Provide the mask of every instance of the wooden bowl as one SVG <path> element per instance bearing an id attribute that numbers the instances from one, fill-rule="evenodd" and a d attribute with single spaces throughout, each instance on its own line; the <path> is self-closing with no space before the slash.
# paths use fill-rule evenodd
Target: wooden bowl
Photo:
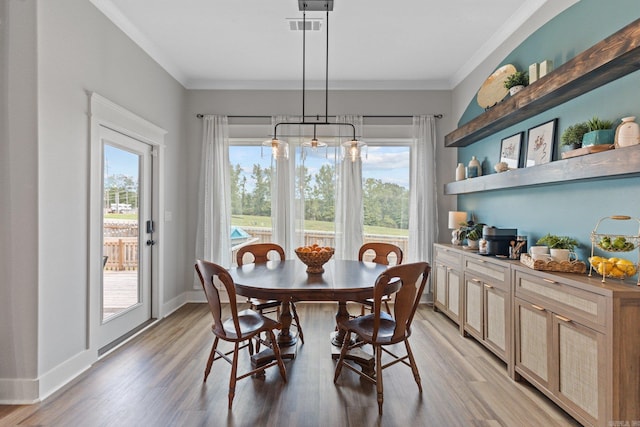
<path id="1" fill-rule="evenodd" d="M 333 256 L 335 251 L 334 248 L 324 248 L 318 251 L 301 251 L 300 249 L 296 249 L 295 252 L 298 257 L 307 267 L 306 272 L 312 274 L 319 274 L 324 272 L 323 265 Z"/>

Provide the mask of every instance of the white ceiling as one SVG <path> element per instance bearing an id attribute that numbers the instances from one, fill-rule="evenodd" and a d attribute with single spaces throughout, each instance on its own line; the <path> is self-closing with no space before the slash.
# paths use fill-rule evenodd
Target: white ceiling
<path id="1" fill-rule="evenodd" d="M 335 0 L 333 11 L 329 13 L 329 89 L 450 89 L 454 87 L 548 0 Z M 303 18 L 296 0 L 90 0 L 108 17 L 186 88 L 193 89 L 300 89 L 302 85 L 302 32 L 289 30 L 288 18 Z M 306 31 L 306 85 L 307 89 L 324 88 L 325 82 L 326 33 L 324 24 L 320 32 Z M 307 12 L 307 19 L 325 18 L 325 12 Z"/>

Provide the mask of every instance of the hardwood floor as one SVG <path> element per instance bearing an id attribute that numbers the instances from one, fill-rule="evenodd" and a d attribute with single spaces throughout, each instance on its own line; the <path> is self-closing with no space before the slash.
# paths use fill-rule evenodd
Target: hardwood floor
<path id="1" fill-rule="evenodd" d="M 425 306 L 418 309 L 410 341 L 420 370 L 424 392 L 420 395 L 409 368 L 399 364 L 384 371 L 384 416 L 378 417 L 375 387 L 344 369 L 336 385 L 332 382 L 335 363 L 331 358 L 328 340 L 334 324 L 335 304 L 312 304 L 298 303 L 297 307 L 305 332 L 305 344 L 299 346 L 297 358 L 286 362 L 288 383 L 283 383 L 276 369 L 268 370 L 265 379 L 247 378 L 237 382 L 233 411 L 226 410 L 230 365 L 220 360 L 215 362 L 207 383 L 202 382 L 204 369 L 213 339 L 210 330 L 211 316 L 205 304 L 189 304 L 94 364 L 92 368 L 41 403 L 27 406 L 0 406 L 0 426 L 8 426 L 332 426 L 506 426 L 576 426 L 580 425 L 528 384 L 515 382 L 508 378 L 505 365 L 473 340 L 459 336 L 456 328 L 448 319 Z M 248 367 L 248 353 L 241 363 L 239 370 Z"/>

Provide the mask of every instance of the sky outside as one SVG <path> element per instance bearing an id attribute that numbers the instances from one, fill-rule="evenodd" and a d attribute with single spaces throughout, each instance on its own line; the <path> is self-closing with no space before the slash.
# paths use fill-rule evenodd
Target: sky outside
<path id="1" fill-rule="evenodd" d="M 365 148 L 362 155 L 363 167 L 363 179 L 372 178 L 409 188 L 409 146 L 370 146 Z M 271 155 L 269 147 L 251 146 L 230 146 L 230 159 L 232 166 L 240 164 L 246 175 L 250 177 L 253 165 L 257 163 L 263 168 L 271 166 Z M 134 154 L 105 144 L 105 166 L 109 175 L 124 175 L 137 178 L 138 162 L 138 156 Z M 311 174 L 316 173 L 323 164 L 335 164 L 335 156 L 341 153 L 332 148 L 320 148 L 316 151 L 308 150 L 305 163 Z"/>
<path id="2" fill-rule="evenodd" d="M 372 178 L 409 188 L 409 146 L 368 146 L 362 154 L 363 168 L 363 179 Z M 252 185 L 249 178 L 254 164 L 258 164 L 263 168 L 271 166 L 271 155 L 269 147 L 245 146 L 231 146 L 230 151 L 230 161 L 233 166 L 240 164 L 248 179 L 248 186 Z M 334 148 L 318 148 L 317 151 L 307 150 L 305 165 L 311 174 L 315 174 L 323 164 L 335 164 L 335 156 L 340 155 L 340 151 L 336 154 Z"/>

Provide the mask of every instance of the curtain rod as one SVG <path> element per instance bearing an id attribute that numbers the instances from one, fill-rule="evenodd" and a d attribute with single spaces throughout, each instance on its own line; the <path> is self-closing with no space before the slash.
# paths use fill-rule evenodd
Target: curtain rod
<path id="1" fill-rule="evenodd" d="M 409 115 L 363 115 L 362 118 L 412 118 L 415 116 Z M 227 118 L 256 118 L 269 119 L 273 116 L 261 115 L 228 115 Z M 303 118 L 317 118 L 319 119 L 320 115 L 307 115 Z M 443 114 L 432 114 L 435 118 L 439 119 L 443 117 Z M 196 114 L 196 118 L 203 118 L 205 114 L 200 113 Z M 330 115 L 326 117 L 336 118 L 336 115 Z M 326 116 L 321 116 L 323 118 Z"/>

